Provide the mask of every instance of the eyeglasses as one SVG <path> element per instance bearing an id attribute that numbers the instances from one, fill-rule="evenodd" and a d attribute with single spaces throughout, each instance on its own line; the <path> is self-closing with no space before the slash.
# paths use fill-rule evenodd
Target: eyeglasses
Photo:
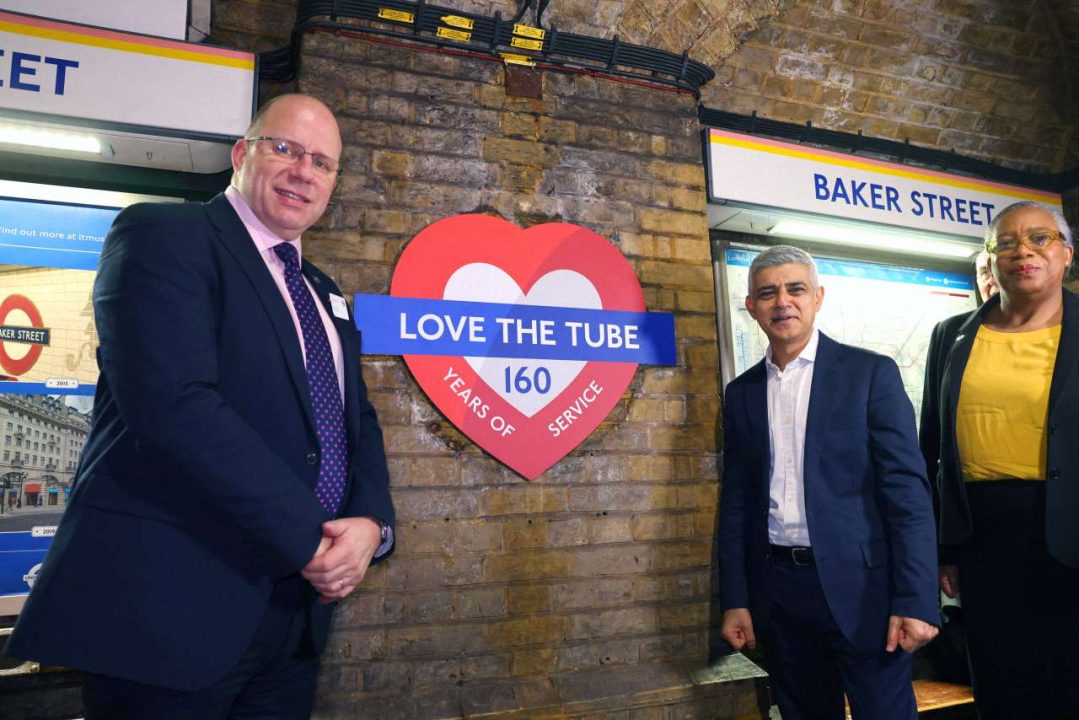
<path id="1" fill-rule="evenodd" d="M 1065 242 L 1065 237 L 1060 231 L 1044 230 L 1036 230 L 1024 236 L 1014 236 L 1010 235 L 997 237 L 986 243 L 986 250 L 991 253 L 999 255 L 1015 252 L 1021 244 L 1026 244 L 1036 250 L 1044 250 L 1054 242 L 1058 241 Z"/>
<path id="2" fill-rule="evenodd" d="M 300 162 L 305 155 L 310 155 L 312 162 L 312 167 L 321 174 L 328 177 L 332 177 L 340 172 L 339 162 L 321 153 L 309 152 L 303 145 L 285 138 L 268 136 L 244 137 L 247 142 L 267 141 L 271 143 L 271 152 L 276 156 L 293 164 Z"/>

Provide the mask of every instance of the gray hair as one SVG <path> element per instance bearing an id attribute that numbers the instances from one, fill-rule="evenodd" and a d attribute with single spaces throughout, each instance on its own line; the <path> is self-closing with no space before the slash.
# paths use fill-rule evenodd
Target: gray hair
<path id="1" fill-rule="evenodd" d="M 980 267 L 988 267 L 990 254 L 984 247 L 975 257 L 973 261 L 974 270 L 976 274 Z"/>
<path id="2" fill-rule="evenodd" d="M 1014 212 L 1029 208 L 1041 210 L 1050 215 L 1056 224 L 1059 231 L 1064 236 L 1065 244 L 1069 246 L 1073 245 L 1072 231 L 1061 210 L 1053 206 L 1034 201 L 1025 200 L 1011 204 L 996 214 L 988 226 L 985 233 L 985 240 L 987 244 L 995 239 L 998 228 L 1004 217 Z"/>
<path id="3" fill-rule="evenodd" d="M 812 286 L 815 291 L 819 286 L 817 266 L 811 255 L 803 250 L 789 245 L 777 245 L 766 249 L 756 256 L 751 263 L 749 269 L 750 284 L 758 272 L 766 268 L 789 264 L 797 264 L 808 267 Z"/>

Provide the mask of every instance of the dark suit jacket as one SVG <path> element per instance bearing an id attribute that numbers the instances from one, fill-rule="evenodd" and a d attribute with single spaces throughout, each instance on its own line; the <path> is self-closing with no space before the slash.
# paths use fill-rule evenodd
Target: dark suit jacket
<path id="1" fill-rule="evenodd" d="M 243 224 L 223 195 L 205 204 L 136 205 L 121 212 L 105 240 L 94 290 L 100 372 L 91 430 L 84 449 L 69 506 L 7 649 L 11 655 L 177 689 L 198 689 L 222 677 L 248 647 L 276 581 L 296 573 L 312 558 L 321 536 L 320 524 L 329 518 L 312 493 L 318 475 L 318 447 L 300 345 L 287 306 Z M 360 337 L 352 322 L 331 313 L 344 351 L 350 485 L 341 516 L 369 515 L 394 522 L 382 436 L 360 372 Z M 319 652 L 324 643 L 333 606 L 320 606 L 309 586 L 314 643 Z M 327 308 L 329 293 L 341 294 L 330 279 L 305 260 L 303 270 Z"/>
<path id="2" fill-rule="evenodd" d="M 894 362 L 884 356 L 835 342 L 821 333 L 815 363 L 807 421 L 803 468 L 807 523 L 819 578 L 834 618 L 847 639 L 862 652 L 875 653 L 883 651 L 890 614 L 912 617 L 939 625 L 936 583 L 936 555 L 930 491 L 917 445 L 913 408 Z M 770 455 L 767 404 L 767 376 L 763 360 L 727 385 L 724 400 L 724 450 L 719 537 L 721 602 L 724 609 L 749 608 L 757 630 L 768 622 L 768 606 L 771 595 L 768 529 Z"/>
<path id="3" fill-rule="evenodd" d="M 930 345 L 922 412 L 921 445 L 929 472 L 936 480 L 941 563 L 954 564 L 958 560 L 956 547 L 968 541 L 973 529 L 955 434 L 955 419 L 963 376 L 977 332 L 988 312 L 999 306 L 999 296 L 990 300 L 978 310 L 943 321 L 934 330 Z M 1064 304 L 1061 337 L 1051 382 L 1047 426 L 1047 483 L 1046 542 L 1050 554 L 1060 562 L 1079 569 L 1079 523 L 1075 520 L 1079 507 L 1079 446 L 1076 442 L 1076 433 L 1079 429 L 1079 297 L 1063 289 Z"/>

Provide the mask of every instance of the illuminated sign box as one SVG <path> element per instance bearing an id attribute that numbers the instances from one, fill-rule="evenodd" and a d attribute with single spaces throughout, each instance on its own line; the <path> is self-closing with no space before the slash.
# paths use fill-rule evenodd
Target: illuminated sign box
<path id="1" fill-rule="evenodd" d="M 183 0 L 111 0 L 107 2 L 87 2 L 83 0 L 4 0 L 5 10 L 51 18 L 67 22 L 87 24 L 130 32 L 180 40 L 190 39 L 187 34 L 189 13 L 196 15 L 200 9 Z M 194 2 L 198 6 L 204 3 Z"/>
<path id="2" fill-rule="evenodd" d="M 256 63 L 252 53 L 72 24 L 0 11 L 0 109 L 77 119 L 81 124 L 106 123 L 174 130 L 180 138 L 201 135 L 241 136 L 249 123 L 255 103 Z"/>
<path id="3" fill-rule="evenodd" d="M 707 156 L 709 176 L 709 199 L 882 224 L 955 236 L 981 238 L 994 213 L 1019 200 L 1033 200 L 1060 208 L 1060 194 L 893 163 L 713 128 L 708 131 Z"/>

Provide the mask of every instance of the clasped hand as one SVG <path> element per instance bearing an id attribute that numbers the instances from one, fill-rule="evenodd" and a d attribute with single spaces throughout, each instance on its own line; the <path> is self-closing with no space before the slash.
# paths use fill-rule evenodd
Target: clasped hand
<path id="1" fill-rule="evenodd" d="M 371 561 L 381 542 L 379 524 L 372 519 L 365 517 L 349 517 L 325 522 L 322 526 L 323 535 L 314 556 L 301 571 L 302 576 L 307 579 L 319 594 L 319 601 L 324 604 L 341 600 L 348 596 L 363 580 Z"/>

